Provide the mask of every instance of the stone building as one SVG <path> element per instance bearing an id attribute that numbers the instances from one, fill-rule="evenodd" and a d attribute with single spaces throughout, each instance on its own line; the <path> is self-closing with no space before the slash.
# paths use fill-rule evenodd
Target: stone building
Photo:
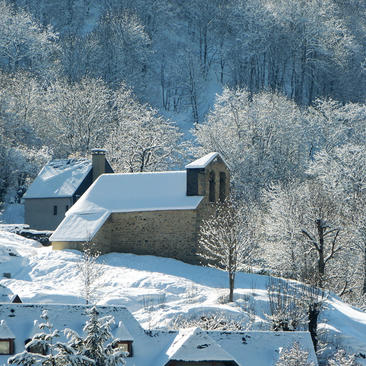
<path id="1" fill-rule="evenodd" d="M 25 209 L 25 223 L 29 225 L 32 229 L 43 230 L 54 230 L 61 222 L 64 218 L 65 214 L 78 199 L 88 188 L 98 176 L 104 173 L 113 173 L 112 169 L 105 157 L 105 150 L 101 149 L 92 149 L 92 160 L 84 159 L 59 159 L 51 161 L 44 166 L 23 197 Z"/>
<path id="2" fill-rule="evenodd" d="M 215 202 L 222 201 L 229 195 L 230 185 L 230 176 L 228 168 L 218 153 L 213 152 L 187 165 L 184 171 L 141 173 L 109 174 L 100 176 L 71 209 L 67 213 L 65 218 L 50 238 L 54 249 L 82 249 L 84 242 L 93 242 L 96 248 L 103 253 L 114 252 L 125 252 L 138 254 L 164 256 L 178 259 L 190 263 L 198 263 L 196 254 L 199 230 L 202 219 L 213 213 Z"/>

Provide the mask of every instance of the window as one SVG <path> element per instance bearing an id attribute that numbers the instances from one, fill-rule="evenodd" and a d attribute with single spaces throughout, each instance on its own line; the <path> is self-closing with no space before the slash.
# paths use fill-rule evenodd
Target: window
<path id="1" fill-rule="evenodd" d="M 215 202 L 215 173 L 212 171 L 211 170 L 209 177 L 209 202 Z"/>
<path id="2" fill-rule="evenodd" d="M 226 197 L 226 174 L 224 172 L 220 172 L 220 181 L 219 194 L 219 198 L 221 202 L 225 201 Z"/>
<path id="3" fill-rule="evenodd" d="M 132 341 L 118 341 L 116 345 L 116 347 L 125 352 L 128 352 L 128 357 L 132 357 L 133 353 L 132 352 Z"/>
<path id="4" fill-rule="evenodd" d="M 53 207 L 53 215 L 57 215 L 57 207 L 55 204 Z"/>
<path id="5" fill-rule="evenodd" d="M 14 350 L 14 340 L 12 339 L 5 339 L 7 340 L 1 339 L 0 342 L 0 355 L 8 355 L 13 354 Z"/>

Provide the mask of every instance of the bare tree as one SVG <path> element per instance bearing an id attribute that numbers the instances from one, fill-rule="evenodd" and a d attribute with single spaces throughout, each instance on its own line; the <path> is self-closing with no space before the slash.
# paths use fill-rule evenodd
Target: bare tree
<path id="1" fill-rule="evenodd" d="M 88 241 L 83 244 L 83 250 L 80 262 L 78 264 L 79 273 L 81 284 L 81 291 L 86 304 L 92 304 L 96 302 L 97 298 L 97 290 L 101 284 L 101 278 L 104 272 L 103 266 L 97 262 L 101 252 L 96 251 L 92 242 Z"/>
<path id="2" fill-rule="evenodd" d="M 229 277 L 229 301 L 232 302 L 233 298 L 235 277 L 237 272 L 244 269 L 246 265 L 250 264 L 251 255 L 256 247 L 253 237 L 253 229 L 251 219 L 251 214 L 248 207 L 241 206 L 231 198 L 217 205 L 215 214 L 203 221 L 200 229 L 200 233 L 198 255 L 202 258 L 202 262 L 212 267 L 221 269 L 227 272 Z"/>

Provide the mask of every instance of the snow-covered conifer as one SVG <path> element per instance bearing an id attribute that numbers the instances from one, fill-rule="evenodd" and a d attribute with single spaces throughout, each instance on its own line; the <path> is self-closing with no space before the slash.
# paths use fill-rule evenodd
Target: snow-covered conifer
<path id="1" fill-rule="evenodd" d="M 276 366 L 314 366 L 314 363 L 308 360 L 309 352 L 301 348 L 301 347 L 298 342 L 295 342 L 291 347 L 284 349 L 281 350 L 279 359 L 276 363 Z"/>
<path id="2" fill-rule="evenodd" d="M 106 316 L 102 318 L 98 318 L 99 314 L 96 307 L 94 306 L 88 310 L 88 315 L 89 317 L 83 329 L 85 336 L 82 342 L 82 353 L 89 358 L 95 361 L 95 366 L 121 366 L 126 364 L 124 358 L 128 355 L 117 347 L 116 346 L 116 342 L 113 340 L 110 328 L 114 321 L 113 317 L 109 316 Z M 71 338 L 75 341 L 75 337 Z"/>

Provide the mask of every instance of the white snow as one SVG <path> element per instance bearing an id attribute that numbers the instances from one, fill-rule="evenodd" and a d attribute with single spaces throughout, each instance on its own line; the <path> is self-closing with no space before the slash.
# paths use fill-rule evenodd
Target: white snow
<path id="1" fill-rule="evenodd" d="M 118 324 L 118 327 L 115 333 L 115 338 L 119 340 L 128 341 L 133 341 L 134 339 L 134 338 L 130 333 L 122 321 L 121 320 Z"/>
<path id="2" fill-rule="evenodd" d="M 83 213 L 79 214 L 67 215 L 64 219 L 60 224 L 56 231 L 51 235 L 50 240 L 53 241 L 86 241 L 91 240 L 94 235 L 101 227 L 108 218 L 111 212 L 107 211 L 101 211 L 94 213 Z"/>
<path id="3" fill-rule="evenodd" d="M 191 328 L 189 329 L 184 329 L 180 330 L 173 343 L 167 352 L 169 360 L 182 361 L 231 361 L 235 359 L 230 355 L 207 334 L 198 328 Z"/>
<path id="4" fill-rule="evenodd" d="M 64 219 L 50 238 L 51 241 L 82 241 L 91 239 L 102 225 L 108 217 L 110 213 L 125 212 L 158 211 L 156 210 L 186 210 L 196 208 L 203 198 L 202 196 L 186 196 L 186 171 L 174 171 L 171 172 L 135 173 L 113 174 L 105 174 L 100 176 L 71 208 L 67 213 Z"/>
<path id="5" fill-rule="evenodd" d="M 185 166 L 186 169 L 195 169 L 204 168 L 212 162 L 219 154 L 216 152 L 212 152 L 190 163 Z"/>
<path id="6" fill-rule="evenodd" d="M 223 304 L 220 300 L 227 292 L 228 278 L 225 272 L 211 268 L 190 265 L 172 259 L 119 253 L 111 253 L 100 257 L 100 262 L 104 269 L 103 275 L 98 279 L 99 283 L 96 295 L 100 305 L 125 305 L 146 329 L 169 327 L 172 321 L 182 315 L 197 316 L 218 311 L 237 320 L 249 319 L 248 308 L 254 307 L 255 321 L 251 328 L 258 330 L 268 329 L 268 323 L 263 313 L 269 313 L 268 298 L 266 288 L 268 277 L 254 274 L 238 273 L 236 278 L 235 301 L 229 304 Z M 0 278 L 0 283 L 19 295 L 23 303 L 74 304 L 83 304 L 82 291 L 82 283 L 79 274 L 78 263 L 81 259 L 81 253 L 72 250 L 54 251 L 49 247 L 44 247 L 33 241 L 8 232 L 0 232 L 0 277 L 3 272 L 11 272 L 11 278 Z M 262 365 L 274 365 L 274 349 L 291 346 L 291 342 L 300 337 L 303 343 L 310 342 L 308 333 L 276 332 L 260 332 L 244 332 L 239 338 L 226 332 L 210 332 L 209 336 L 237 360 L 245 354 L 249 364 Z M 326 310 L 322 312 L 320 319 L 320 328 L 327 332 L 329 339 L 337 341 L 340 346 L 357 354 L 366 352 L 366 313 L 342 302 L 338 297 L 330 295 L 326 302 Z M 171 346 L 177 334 L 160 336 L 161 347 L 165 344 L 165 354 Z M 146 364 L 157 365 L 162 355 Z M 132 337 L 137 340 L 136 335 L 129 326 L 125 323 Z M 362 365 L 366 365 L 365 359 L 357 359 Z"/>
<path id="7" fill-rule="evenodd" d="M 8 327 L 4 319 L 0 320 L 0 339 L 14 339 L 15 337 L 13 333 Z"/>
<path id="8" fill-rule="evenodd" d="M 40 198 L 71 197 L 92 168 L 91 160 L 81 159 L 60 159 L 58 160 L 54 160 L 45 165 L 40 172 L 23 197 L 24 199 Z"/>

